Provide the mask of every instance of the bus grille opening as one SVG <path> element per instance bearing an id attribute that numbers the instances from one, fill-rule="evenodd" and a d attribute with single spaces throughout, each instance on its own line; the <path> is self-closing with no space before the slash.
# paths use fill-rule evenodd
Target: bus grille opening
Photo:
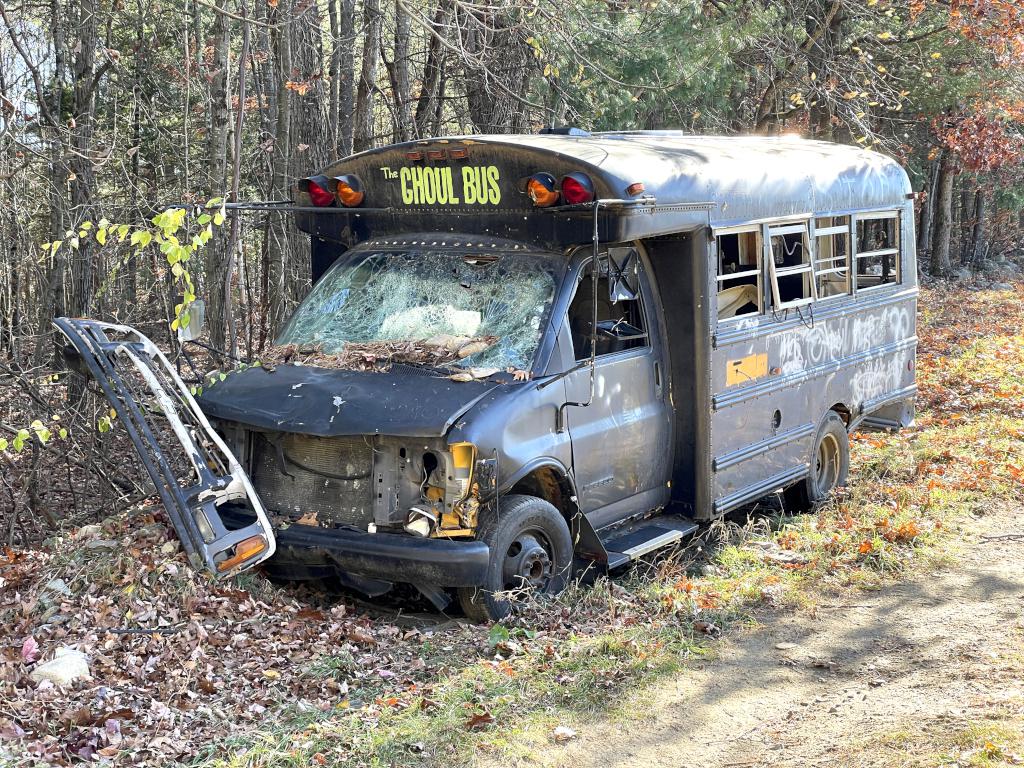
<path id="1" fill-rule="evenodd" d="M 292 517 L 315 514 L 318 525 L 330 527 L 348 525 L 365 529 L 373 520 L 373 503 L 371 478 L 373 450 L 369 439 L 362 436 L 327 438 L 291 434 L 273 435 L 253 433 L 252 481 L 262 501 L 271 510 Z"/>

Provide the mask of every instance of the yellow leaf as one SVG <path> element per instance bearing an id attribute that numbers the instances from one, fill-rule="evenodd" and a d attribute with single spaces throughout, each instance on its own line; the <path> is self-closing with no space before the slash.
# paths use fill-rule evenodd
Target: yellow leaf
<path id="1" fill-rule="evenodd" d="M 273 680 L 278 680 L 281 676 L 280 672 L 273 670 L 264 670 L 263 675 L 267 678 Z"/>
<path id="2" fill-rule="evenodd" d="M 892 35 L 889 31 L 885 31 L 877 35 L 880 40 L 887 40 L 892 39 Z"/>

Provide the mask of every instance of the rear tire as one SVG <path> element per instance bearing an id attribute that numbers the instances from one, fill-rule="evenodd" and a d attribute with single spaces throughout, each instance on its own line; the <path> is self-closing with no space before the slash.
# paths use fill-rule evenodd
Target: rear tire
<path id="1" fill-rule="evenodd" d="M 491 550 L 486 583 L 478 587 L 464 587 L 457 590 L 459 601 L 467 617 L 477 623 L 501 620 L 513 610 L 514 597 L 508 592 L 523 590 L 533 594 L 557 594 L 565 587 L 573 561 L 573 549 L 569 528 L 560 512 L 551 504 L 537 497 L 522 495 L 511 495 L 501 498 L 497 515 L 492 506 L 481 511 L 478 538 L 486 542 Z"/>
<path id="2" fill-rule="evenodd" d="M 809 459 L 809 473 L 807 477 L 784 490 L 783 494 L 787 512 L 815 512 L 834 489 L 846 485 L 849 469 L 849 436 L 841 417 L 834 411 L 829 411 L 819 428 L 813 443 Z"/>

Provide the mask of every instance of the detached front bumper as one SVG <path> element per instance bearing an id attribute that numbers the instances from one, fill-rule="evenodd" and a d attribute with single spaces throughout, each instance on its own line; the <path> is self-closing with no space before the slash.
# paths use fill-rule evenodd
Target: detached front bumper
<path id="1" fill-rule="evenodd" d="M 294 524 L 275 530 L 277 549 L 275 557 L 265 564 L 274 573 L 287 579 L 290 567 L 297 572 L 308 572 L 312 569 L 332 568 L 347 574 L 384 581 L 450 587 L 479 586 L 485 582 L 489 558 L 489 547 L 482 541 L 459 541 L 386 533 L 369 533 L 348 528 L 324 528 Z M 235 510 L 224 509 L 221 513 L 226 522 L 237 525 L 246 522 L 247 516 Z"/>
<path id="2" fill-rule="evenodd" d="M 172 365 L 149 339 L 131 327 L 88 319 L 55 318 L 54 325 L 71 345 L 65 352 L 77 357 L 102 389 L 127 433 L 153 483 L 188 556 L 195 568 L 205 567 L 218 578 L 226 578 L 272 557 L 276 548 L 270 522 L 254 488 L 234 455 L 214 430 Z M 243 527 L 227 528 L 218 513 L 222 506 L 228 504 L 244 504 L 252 516 Z M 184 471 L 180 457 L 185 456 L 190 470 Z"/>

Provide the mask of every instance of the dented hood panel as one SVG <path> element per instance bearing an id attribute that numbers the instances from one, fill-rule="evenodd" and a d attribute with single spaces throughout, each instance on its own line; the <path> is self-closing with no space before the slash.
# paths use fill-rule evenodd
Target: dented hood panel
<path id="1" fill-rule="evenodd" d="M 257 367 L 229 374 L 226 379 L 206 388 L 197 399 L 203 411 L 209 416 L 262 429 L 300 433 L 326 437 L 349 435 L 376 434 L 412 437 L 444 436 L 455 421 L 488 393 L 502 384 L 489 381 L 457 382 L 438 376 L 393 370 L 386 373 L 368 373 L 288 364 L 269 370 Z"/>

